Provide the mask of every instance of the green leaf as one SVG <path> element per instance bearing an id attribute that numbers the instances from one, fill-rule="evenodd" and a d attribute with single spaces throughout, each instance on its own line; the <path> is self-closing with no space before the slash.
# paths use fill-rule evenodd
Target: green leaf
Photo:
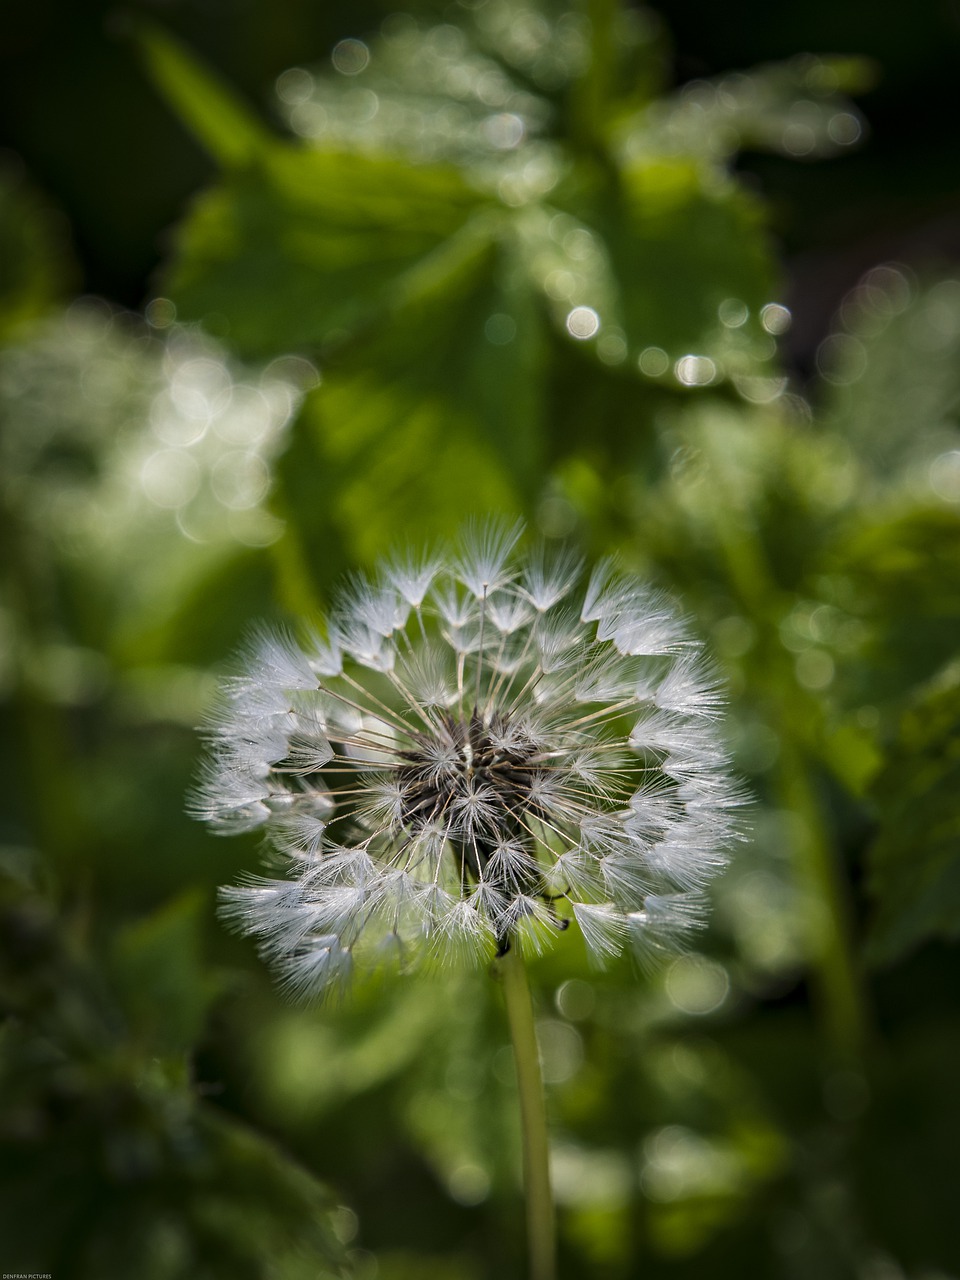
<path id="1" fill-rule="evenodd" d="M 329 583 L 328 539 L 350 548 L 354 560 L 367 561 L 398 540 L 456 529 L 467 513 L 527 508 L 541 483 L 543 446 L 542 397 L 543 320 L 510 238 L 493 237 L 486 228 L 472 228 L 458 238 L 459 262 L 451 246 L 444 274 L 422 275 L 403 306 L 328 363 L 322 386 L 312 394 L 296 427 L 290 454 L 280 465 L 280 502 L 306 536 L 317 582 Z"/>
<path id="2" fill-rule="evenodd" d="M 177 40 L 150 23 L 137 21 L 135 29 L 141 54 L 147 71 L 156 86 L 186 127 L 219 163 L 226 166 L 237 165 L 249 160 L 271 144 L 273 136 L 230 88 L 195 55 Z"/>
<path id="3" fill-rule="evenodd" d="M 899 736 L 872 790 L 879 810 L 880 829 L 868 855 L 869 887 L 877 908 L 868 943 L 868 956 L 877 963 L 895 961 L 921 942 L 932 937 L 960 938 L 960 811 L 956 802 L 960 791 L 960 666 L 955 664 L 904 715 Z"/>
<path id="4" fill-rule="evenodd" d="M 819 157 L 835 155 L 856 142 L 863 132 L 863 120 L 855 106 L 843 95 L 864 93 L 874 85 L 877 71 L 867 59 L 852 57 L 825 57 L 807 54 L 712 80 L 695 80 L 660 101 L 653 111 L 642 109 L 624 117 L 614 128 L 615 143 L 626 157 L 687 154 L 722 164 L 742 149 L 770 150 L 790 156 Z"/>
<path id="5" fill-rule="evenodd" d="M 592 221 L 608 245 L 612 270 L 620 285 L 622 322 L 632 354 L 652 345 L 664 349 L 673 361 L 686 354 L 705 354 L 728 363 L 742 344 L 741 362 L 749 369 L 762 359 L 763 332 L 755 317 L 761 306 L 770 300 L 776 288 L 774 261 L 765 233 L 763 212 L 758 202 L 731 183 L 708 183 L 701 168 L 691 160 L 673 159 L 629 166 L 622 171 L 617 189 L 605 195 Z M 721 324 L 717 310 L 726 299 L 734 299 L 748 308 L 754 318 L 736 332 Z"/>
<path id="6" fill-rule="evenodd" d="M 508 61 L 507 67 L 480 51 L 470 38 L 449 24 L 424 28 L 406 14 L 378 35 L 363 66 L 363 54 L 348 74 L 325 65 L 308 72 L 299 67 L 288 74 L 296 92 L 278 94 L 276 109 L 287 121 L 292 131 L 328 151 L 405 155 L 417 163 L 445 161 L 462 164 L 485 176 L 492 185 L 511 168 L 513 147 L 502 143 L 516 141 L 509 131 L 519 125 L 525 138 L 540 134 L 551 112 L 549 102 L 518 82 Z M 535 47 L 539 58 L 554 55 L 557 47 L 548 39 Z M 494 99 L 496 112 L 510 112 L 511 121 L 498 120 L 491 112 Z"/>
<path id="7" fill-rule="evenodd" d="M 213 312 L 226 323 L 233 346 L 251 357 L 268 356 L 299 348 L 313 348 L 348 331 L 393 301 L 393 290 L 403 292 L 402 273 L 422 261 L 462 226 L 480 199 L 453 169 L 438 166 L 414 168 L 396 160 L 326 152 L 309 152 L 278 145 L 244 169 L 230 173 L 200 201 L 180 233 L 177 253 L 166 287 L 185 319 L 203 319 Z"/>

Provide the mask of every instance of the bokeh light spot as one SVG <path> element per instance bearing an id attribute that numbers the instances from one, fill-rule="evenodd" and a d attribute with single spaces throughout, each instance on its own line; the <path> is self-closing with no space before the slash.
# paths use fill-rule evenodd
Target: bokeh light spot
<path id="1" fill-rule="evenodd" d="M 858 141 L 862 132 L 862 126 L 856 116 L 849 112 L 839 112 L 829 119 L 827 126 L 827 133 L 830 139 L 837 144 L 843 146 L 851 145 Z"/>
<path id="2" fill-rule="evenodd" d="M 644 349 L 638 357 L 638 366 L 641 372 L 650 377 L 659 377 L 666 373 L 670 366 L 670 358 L 666 351 L 656 346 L 651 346 Z"/>
<path id="3" fill-rule="evenodd" d="M 370 52 L 368 47 L 363 41 L 353 38 L 347 38 L 337 43 L 332 51 L 331 60 L 335 69 L 343 75 L 356 75 L 363 71 L 370 62 Z"/>
<path id="4" fill-rule="evenodd" d="M 556 269 L 549 272 L 544 281 L 544 289 L 550 297 L 558 301 L 569 301 L 579 286 L 579 277 L 570 271 L 560 269 Z"/>
<path id="5" fill-rule="evenodd" d="M 602 362 L 608 365 L 617 365 L 622 363 L 626 358 L 628 351 L 626 337 L 620 329 L 608 329 L 598 338 L 597 351 Z"/>
<path id="6" fill-rule="evenodd" d="M 819 373 L 827 381 L 836 385 L 846 385 L 856 382 L 866 370 L 868 361 L 866 348 L 859 339 L 847 334 L 833 334 L 823 341 L 818 348 L 816 359 Z"/>
<path id="7" fill-rule="evenodd" d="M 182 507 L 194 497 L 200 486 L 200 470 L 195 460 L 186 452 L 176 449 L 163 449 L 152 454 L 144 461 L 141 471 L 141 484 L 148 498 L 161 508 L 176 509 Z"/>
<path id="8" fill-rule="evenodd" d="M 722 324 L 729 328 L 736 328 L 742 326 L 749 317 L 749 309 L 743 301 L 736 298 L 730 297 L 723 299 L 718 308 L 718 316 Z"/>
<path id="9" fill-rule="evenodd" d="M 255 506 L 268 494 L 270 483 L 270 474 L 267 465 L 257 454 L 236 450 L 225 452 L 212 468 L 211 484 L 215 495 L 225 506 L 234 510 L 245 510 Z"/>
<path id="10" fill-rule="evenodd" d="M 177 313 L 176 305 L 172 300 L 164 297 L 158 297 L 151 300 L 145 307 L 145 318 L 152 328 L 161 329 L 167 328 L 175 322 Z"/>
<path id="11" fill-rule="evenodd" d="M 582 261 L 588 259 L 596 250 L 596 245 L 594 237 L 586 228 L 578 227 L 564 234 L 562 242 L 562 247 L 567 254 L 575 260 Z"/>
<path id="12" fill-rule="evenodd" d="M 746 375 L 734 377 L 734 383 L 737 390 L 747 401 L 757 404 L 764 404 L 771 403 L 782 396 L 788 384 L 787 378 L 783 376 L 774 376 L 770 377 Z"/>
<path id="13" fill-rule="evenodd" d="M 784 333 L 789 329 L 792 322 L 792 316 L 789 308 L 777 303 L 769 303 L 761 308 L 760 317 L 763 328 L 771 335 L 778 336 Z"/>
<path id="14" fill-rule="evenodd" d="M 592 985 L 581 979 L 569 979 L 558 988 L 555 999 L 557 1009 L 564 1017 L 573 1021 L 583 1021 L 593 1013 L 596 1003 L 595 991 Z"/>
<path id="15" fill-rule="evenodd" d="M 276 93 L 281 100 L 289 105 L 295 106 L 305 102 L 309 99 L 315 88 L 315 82 L 312 75 L 304 69 L 299 67 L 294 67 L 285 71 L 278 76 L 275 85 Z"/>
<path id="16" fill-rule="evenodd" d="M 208 357 L 202 357 L 186 361 L 177 367 L 170 380 L 170 397 L 177 409 L 186 417 L 207 421 L 223 412 L 229 404 L 232 394 L 232 382 L 228 371 L 223 362 Z"/>
<path id="17" fill-rule="evenodd" d="M 705 957 L 694 955 L 686 955 L 675 960 L 667 971 L 665 985 L 668 998 L 681 1012 L 697 1016 L 709 1014 L 721 1006 L 729 992 L 729 979 L 725 970 L 720 964 Z"/>
<path id="18" fill-rule="evenodd" d="M 350 1244 L 356 1237 L 359 1230 L 359 1220 L 357 1214 L 347 1206 L 339 1205 L 330 1211 L 330 1223 L 335 1236 L 343 1244 Z"/>
<path id="19" fill-rule="evenodd" d="M 706 386 L 710 384 L 716 379 L 718 371 L 715 362 L 707 356 L 690 354 L 679 358 L 674 367 L 675 377 L 685 386 Z"/>
<path id="20" fill-rule="evenodd" d="M 524 123 L 520 117 L 511 113 L 502 113 L 488 117 L 484 124 L 484 133 L 491 146 L 498 150 L 511 150 L 517 147 L 522 142 L 525 132 Z"/>
<path id="21" fill-rule="evenodd" d="M 598 314 L 593 308 L 586 306 L 576 306 L 566 316 L 566 327 L 571 336 L 578 340 L 584 340 L 594 337 L 600 329 L 600 318 Z"/>
<path id="22" fill-rule="evenodd" d="M 782 135 L 782 144 L 785 150 L 794 156 L 804 156 L 809 154 L 814 150 L 816 143 L 816 134 L 810 125 L 799 121 L 791 121 L 784 128 Z"/>
<path id="23" fill-rule="evenodd" d="M 804 687 L 813 691 L 823 690 L 832 683 L 835 673 L 835 664 L 830 654 L 821 649 L 809 648 L 798 654 L 795 664 L 797 680 Z"/>
<path id="24" fill-rule="evenodd" d="M 582 1038 L 579 1032 L 567 1022 L 554 1019 L 543 1019 L 537 1023 L 537 1038 L 539 1043 L 543 1078 L 546 1083 L 562 1083 L 576 1074 L 583 1062 L 584 1054 Z"/>
<path id="25" fill-rule="evenodd" d="M 952 450 L 939 455 L 929 466 L 929 484 L 938 497 L 953 503 L 960 503 L 960 450 Z"/>

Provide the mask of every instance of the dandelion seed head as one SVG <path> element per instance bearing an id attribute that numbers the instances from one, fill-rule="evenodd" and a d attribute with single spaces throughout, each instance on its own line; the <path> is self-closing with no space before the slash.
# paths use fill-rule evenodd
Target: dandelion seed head
<path id="1" fill-rule="evenodd" d="M 194 814 L 222 834 L 261 829 L 283 867 L 283 878 L 253 880 L 223 892 L 222 910 L 232 925 L 254 936 L 293 994 L 309 999 L 346 986 L 354 970 L 488 958 L 512 945 L 534 954 L 552 945 L 571 926 L 598 964 L 629 948 L 643 966 L 685 945 L 706 918 L 705 888 L 722 868 L 738 833 L 739 792 L 716 722 L 723 704 L 716 676 L 670 603 L 607 560 L 583 586 L 580 562 L 568 553 L 517 553 L 521 528 L 490 521 L 467 528 L 457 547 L 428 556 L 396 555 L 372 578 L 354 578 L 342 592 L 326 628 L 300 644 L 287 632 L 259 631 L 246 646 L 205 727 L 209 750 L 191 803 Z"/>

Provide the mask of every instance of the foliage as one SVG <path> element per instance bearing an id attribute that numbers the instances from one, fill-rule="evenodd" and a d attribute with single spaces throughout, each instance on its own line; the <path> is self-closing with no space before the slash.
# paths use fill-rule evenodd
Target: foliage
<path id="1" fill-rule="evenodd" d="M 531 531 L 620 557 L 678 594 L 721 660 L 733 693 L 732 746 L 756 798 L 752 835 L 718 889 L 705 948 L 642 981 L 624 963 L 599 976 L 571 942 L 533 968 L 553 1122 L 564 1275 L 942 1277 L 960 1269 L 950 1192 L 956 1139 L 950 1058 L 957 1031 L 957 803 L 960 283 L 892 262 L 868 271 L 841 307 L 808 387 L 783 372 L 777 342 L 786 325 L 768 208 L 736 175 L 741 146 L 832 161 L 865 127 L 846 95 L 864 87 L 863 65 L 813 56 L 672 91 L 663 24 L 648 11 L 487 2 L 455 8 L 440 25 L 401 14 L 373 41 L 342 40 L 329 70 L 292 68 L 278 79 L 277 125 L 266 123 L 169 36 L 141 30 L 143 66 L 219 168 L 177 228 L 157 296 L 141 318 L 89 299 L 63 306 L 73 283 L 57 224 L 22 180 L 5 179 L 0 207 L 0 451 L 2 748 L 8 803 L 0 829 L 3 1264 L 71 1276 L 434 1276 L 462 1280 L 518 1273 L 521 1236 L 510 1054 L 493 983 L 459 976 L 362 987 L 344 1007 L 293 1009 L 276 994 L 247 948 L 213 922 L 213 889 L 256 861 L 250 843 L 215 841 L 182 815 L 213 672 L 253 620 L 315 613 L 338 578 L 405 540 L 428 541 L 481 511 L 523 514 Z"/>
<path id="2" fill-rule="evenodd" d="M 759 205 L 728 174 L 734 139 L 744 134 L 777 146 L 767 122 L 773 103 L 784 116 L 812 94 L 811 145 L 829 149 L 831 120 L 857 118 L 836 91 L 848 69 L 815 61 L 713 89 L 710 101 L 655 99 L 661 57 L 654 28 L 611 17 L 598 27 L 593 51 L 574 13 L 561 14 L 555 33 L 546 15 L 529 12 L 516 23 L 485 9 L 463 29 L 396 20 L 371 51 L 359 40 L 342 47 L 339 78 L 291 72 L 280 84 L 292 125 L 311 145 L 265 136 L 252 121 L 236 127 L 239 104 L 211 80 L 198 92 L 199 67 L 165 38 L 147 37 L 145 48 L 172 103 L 224 168 L 220 181 L 202 197 L 180 230 L 167 285 L 183 317 L 218 317 L 239 349 L 258 358 L 300 348 L 324 355 L 324 390 L 308 412 L 317 468 L 324 472 L 330 530 L 367 559 L 427 500 L 440 528 L 455 526 L 465 509 L 529 508 L 560 447 L 582 431 L 586 405 L 557 393 L 565 350 L 607 401 L 629 368 L 641 397 L 656 387 L 748 380 L 763 396 L 775 345 L 760 317 L 775 275 Z M 360 520 L 354 477 L 380 482 L 381 502 Z M 530 56 L 547 38 L 555 60 Z M 705 130 L 691 130 L 690 111 L 705 117 Z"/>
<path id="3" fill-rule="evenodd" d="M 871 952 L 879 959 L 895 959 L 929 934 L 955 938 L 960 924 L 958 889 L 960 842 L 957 808 L 960 699 L 956 666 L 947 672 L 904 713 L 902 726 L 874 786 L 881 824 L 871 851 L 872 888 L 880 906 L 871 938 Z"/>
<path id="4" fill-rule="evenodd" d="M 186 1051 L 199 1031 L 214 985 L 199 956 L 200 897 L 175 903 L 124 931 L 98 973 L 79 941 L 76 920 L 57 915 L 29 883 L 29 870 L 21 864 L 3 877 L 3 1128 L 6 1144 L 1 1166 L 3 1244 L 10 1267 L 59 1270 L 78 1276 L 140 1274 L 152 1277 L 262 1275 L 266 1266 L 281 1276 L 343 1276 L 342 1250 L 328 1221 L 333 1203 L 317 1180 L 244 1124 L 202 1101 L 190 1083 Z"/>

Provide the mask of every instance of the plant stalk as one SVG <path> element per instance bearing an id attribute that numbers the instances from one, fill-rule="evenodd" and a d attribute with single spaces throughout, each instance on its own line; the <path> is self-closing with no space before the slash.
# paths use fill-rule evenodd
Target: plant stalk
<path id="1" fill-rule="evenodd" d="M 502 984 L 516 1067 L 521 1118 L 524 1180 L 531 1280 L 556 1280 L 555 1214 L 550 1182 L 549 1149 L 545 1103 L 531 995 L 525 967 L 515 945 L 497 960 L 495 971 Z"/>
<path id="2" fill-rule="evenodd" d="M 785 734 L 782 739 L 781 756 L 782 793 L 786 802 L 804 820 L 804 836 L 799 846 L 800 880 L 824 909 L 824 919 L 812 946 L 816 996 L 827 1042 L 836 1058 L 851 1067 L 862 1063 L 869 1040 L 869 1018 L 863 980 L 857 961 L 847 889 L 813 785 L 808 766 L 799 747 Z"/>

